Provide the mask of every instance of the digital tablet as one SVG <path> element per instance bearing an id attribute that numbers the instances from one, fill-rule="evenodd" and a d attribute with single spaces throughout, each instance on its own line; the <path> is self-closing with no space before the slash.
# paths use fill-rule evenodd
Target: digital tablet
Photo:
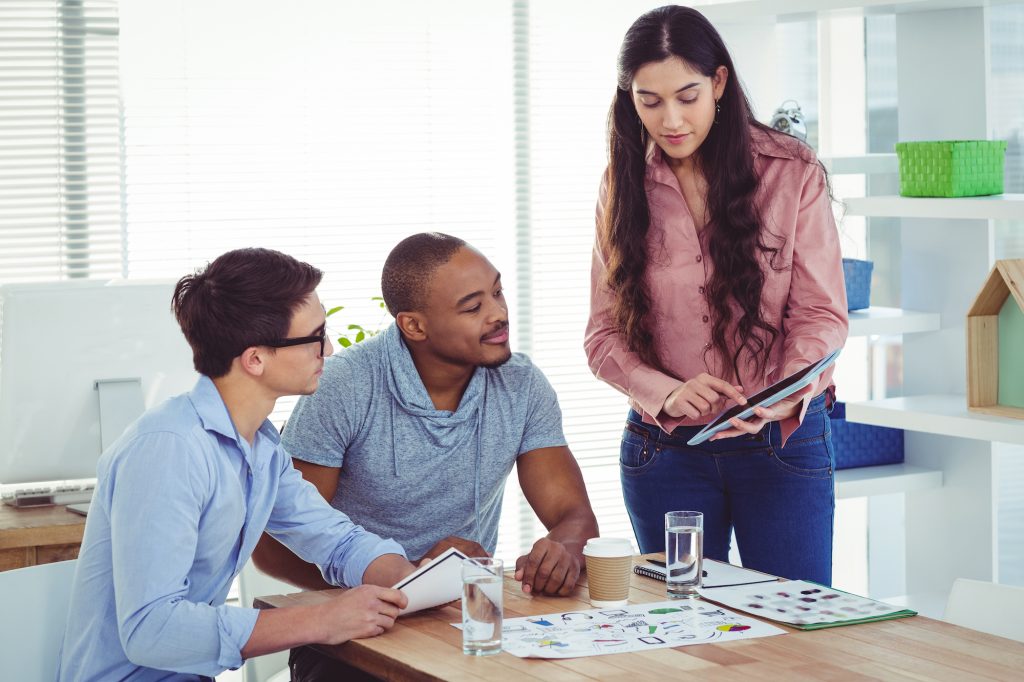
<path id="1" fill-rule="evenodd" d="M 691 446 L 699 444 L 718 432 L 731 428 L 730 419 L 734 417 L 746 419 L 753 415 L 755 407 L 767 407 L 793 394 L 811 383 L 826 369 L 833 364 L 842 349 L 836 349 L 820 360 L 797 371 L 748 398 L 747 404 L 730 407 L 721 413 L 688 441 Z"/>

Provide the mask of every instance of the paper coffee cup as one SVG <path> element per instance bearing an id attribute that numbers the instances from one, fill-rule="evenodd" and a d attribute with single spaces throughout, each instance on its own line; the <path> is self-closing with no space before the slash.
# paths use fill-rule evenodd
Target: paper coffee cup
<path id="1" fill-rule="evenodd" d="M 628 600 L 633 560 L 633 549 L 631 541 L 624 538 L 593 538 L 588 541 L 583 550 L 585 558 L 588 577 L 589 594 L 591 605 L 595 607 L 619 607 L 627 604 Z"/>

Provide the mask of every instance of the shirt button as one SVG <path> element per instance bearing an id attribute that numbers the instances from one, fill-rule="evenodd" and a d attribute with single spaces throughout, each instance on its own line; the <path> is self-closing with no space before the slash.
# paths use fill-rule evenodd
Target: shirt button
<path id="1" fill-rule="evenodd" d="M 706 315 L 702 317 L 702 321 L 705 323 L 709 322 L 709 317 Z"/>
<path id="2" fill-rule="evenodd" d="M 701 262 L 702 260 L 702 256 L 697 254 L 696 259 L 697 262 Z"/>

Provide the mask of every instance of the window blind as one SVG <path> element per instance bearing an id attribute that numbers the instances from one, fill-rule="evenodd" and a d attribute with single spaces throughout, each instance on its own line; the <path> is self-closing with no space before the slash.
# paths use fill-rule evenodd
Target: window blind
<path id="1" fill-rule="evenodd" d="M 531 357 L 545 372 L 558 392 L 567 440 L 581 467 L 602 535 L 634 538 L 619 487 L 618 446 L 628 408 L 626 397 L 592 376 L 583 349 L 584 332 L 589 313 L 589 286 L 598 186 L 607 162 L 606 118 L 616 87 L 616 56 L 624 32 L 641 13 L 664 3 L 567 0 L 555 3 L 514 1 L 516 23 L 517 82 L 517 194 L 522 204 L 516 234 L 520 254 L 529 254 L 519 262 L 521 276 L 530 286 L 516 313 L 529 321 Z M 537 536 L 542 530 L 526 508 L 521 522 L 527 535 Z"/>
<path id="2" fill-rule="evenodd" d="M 616 457 L 626 400 L 591 376 L 582 351 L 597 184 L 604 164 L 604 118 L 614 85 L 614 50 L 637 7 L 602 12 L 581 35 L 577 17 L 588 15 L 582 2 L 542 10 L 523 2 L 447 3 L 444 10 L 403 2 L 385 12 L 324 1 L 304 3 L 301 11 L 270 2 L 247 3 L 242 22 L 238 3 L 180 0 L 155 6 L 128 2 L 122 8 L 123 87 L 125 94 L 127 269 L 132 276 L 176 276 L 232 247 L 259 245 L 279 248 L 318 265 L 328 273 L 320 293 L 328 305 L 346 305 L 335 327 L 356 323 L 369 327 L 382 319 L 369 298 L 378 292 L 380 267 L 388 250 L 402 237 L 421 230 L 443 230 L 467 239 L 487 254 L 501 271 L 513 314 L 513 348 L 529 352 L 550 378 L 561 400 L 567 437 L 581 465 L 604 533 L 631 536 L 619 493 Z M 498 554 L 512 560 L 544 532 L 511 477 Z M 563 49 L 567 22 L 573 22 L 573 51 Z M 281 401 L 274 421 L 284 420 L 294 401 Z"/>
<path id="3" fill-rule="evenodd" d="M 459 235 L 489 255 L 508 280 L 515 277 L 511 235 L 511 115 L 509 29 L 506 7 L 462 1 L 447 4 L 445 13 L 427 4 L 404 2 L 390 7 L 312 0 L 297 6 L 273 2 L 178 0 L 174 2 L 126 4 L 123 10 L 127 244 L 127 266 L 131 276 L 178 276 L 232 248 L 259 246 L 280 249 L 326 271 L 320 294 L 327 307 L 346 306 L 330 320 L 332 331 L 342 334 L 350 323 L 372 328 L 391 321 L 370 298 L 379 294 L 381 268 L 387 253 L 403 236 L 433 230 Z M 283 423 L 295 401 L 283 398 L 271 419 Z"/>
<path id="4" fill-rule="evenodd" d="M 35 281 L 76 277 L 111 277 L 121 273 L 122 226 L 121 221 L 120 109 L 118 87 L 118 23 L 115 0 L 16 0 L 0 3 L 0 282 Z"/>

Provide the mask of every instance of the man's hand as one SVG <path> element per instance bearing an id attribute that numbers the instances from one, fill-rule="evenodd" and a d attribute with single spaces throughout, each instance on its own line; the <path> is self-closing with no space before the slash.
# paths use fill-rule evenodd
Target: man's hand
<path id="1" fill-rule="evenodd" d="M 672 417 L 684 417 L 692 419 L 699 419 L 704 416 L 712 415 L 722 408 L 726 399 L 730 399 L 739 404 L 746 404 L 747 400 L 742 394 L 742 386 L 736 386 L 706 373 L 702 373 L 686 382 L 673 391 L 666 399 L 662 411 Z"/>
<path id="2" fill-rule="evenodd" d="M 814 391 L 814 385 L 809 385 L 786 398 L 775 403 L 768 407 L 754 407 L 754 416 L 745 421 L 734 417 L 730 421 L 733 427 L 711 436 L 709 440 L 714 440 L 748 434 L 756 434 L 769 422 L 782 420 L 796 415 L 799 411 L 801 402 Z"/>
<path id="3" fill-rule="evenodd" d="M 448 536 L 437 543 L 416 563 L 421 566 L 424 559 L 431 559 L 435 558 L 452 546 L 470 558 L 483 557 L 488 557 L 491 555 L 477 543 L 471 540 L 454 536 Z"/>
<path id="4" fill-rule="evenodd" d="M 399 590 L 370 585 L 363 585 L 345 591 L 319 606 L 318 618 L 323 632 L 320 644 L 339 644 L 349 640 L 376 636 L 382 634 L 392 627 L 401 609 L 409 603 L 407 597 Z"/>
<path id="5" fill-rule="evenodd" d="M 519 558 L 516 563 L 515 580 L 522 580 L 522 588 L 525 593 L 537 592 L 549 595 L 568 596 L 575 587 L 581 571 L 580 559 L 563 544 L 548 538 L 542 538 L 533 545 L 530 553 Z"/>

